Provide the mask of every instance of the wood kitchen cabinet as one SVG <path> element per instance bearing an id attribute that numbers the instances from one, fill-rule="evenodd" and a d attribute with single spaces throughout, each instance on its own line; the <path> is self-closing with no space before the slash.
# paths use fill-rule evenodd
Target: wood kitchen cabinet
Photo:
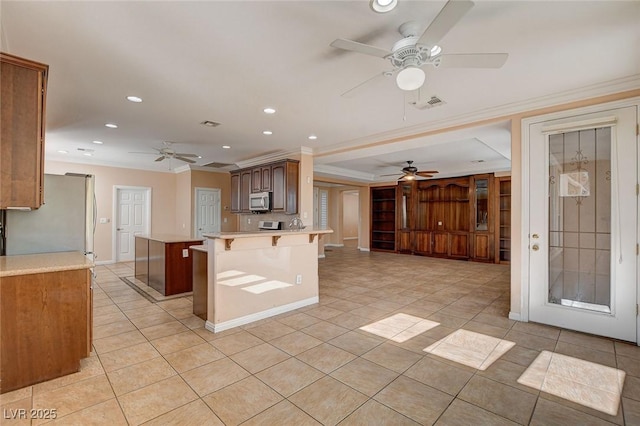
<path id="1" fill-rule="evenodd" d="M 80 371 L 80 359 L 89 357 L 91 348 L 92 319 L 91 263 L 83 254 L 76 252 L 15 256 L 8 256 L 0 258 L 0 291 L 2 295 L 0 302 L 0 331 L 2 338 L 0 349 L 0 394 Z M 13 267 L 23 261 L 26 268 Z"/>
<path id="2" fill-rule="evenodd" d="M 0 141 L 0 209 L 15 207 L 39 208 L 43 202 L 45 112 L 48 65 L 35 62 L 4 53 L 0 53 L 0 84 L 1 88 L 0 103 L 1 130 Z"/>
<path id="3" fill-rule="evenodd" d="M 150 236 L 138 235 L 135 239 L 136 252 L 135 265 L 135 278 L 145 283 L 163 295 L 167 296 L 192 291 L 192 261 L 190 254 L 189 247 L 195 245 L 202 244 L 203 240 L 167 234 L 155 234 Z"/>
<path id="4" fill-rule="evenodd" d="M 296 215 L 298 208 L 299 161 L 287 159 L 280 161 L 231 172 L 231 211 L 235 213 L 250 213 L 249 206 L 249 194 L 259 192 L 272 192 L 272 200 L 271 211 Z"/>
<path id="5" fill-rule="evenodd" d="M 471 240 L 472 259 L 478 261 L 493 262 L 494 258 L 494 225 L 495 219 L 494 204 L 494 182 L 493 175 L 489 174 L 475 175 L 471 177 L 472 185 L 472 242 Z"/>
<path id="6" fill-rule="evenodd" d="M 272 205 L 271 210 L 274 212 L 280 212 L 290 214 L 296 214 L 298 211 L 297 203 L 298 195 L 299 169 L 299 162 L 295 160 L 284 160 L 284 161 L 272 164 L 271 167 Z"/>

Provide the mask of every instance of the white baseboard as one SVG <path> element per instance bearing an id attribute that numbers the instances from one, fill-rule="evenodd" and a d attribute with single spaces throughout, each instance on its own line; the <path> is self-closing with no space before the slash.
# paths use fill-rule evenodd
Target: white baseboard
<path id="1" fill-rule="evenodd" d="M 365 252 L 369 252 L 370 250 L 369 248 L 359 247 L 358 246 L 358 250 L 361 251 Z"/>
<path id="2" fill-rule="evenodd" d="M 326 247 L 344 247 L 344 244 L 327 243 L 327 244 L 323 245 Z"/>
<path id="3" fill-rule="evenodd" d="M 317 258 L 322 259 L 326 257 L 325 254 L 321 254 L 317 256 L 319 257 Z"/>
<path id="4" fill-rule="evenodd" d="M 234 319 L 216 324 L 213 323 L 207 320 L 205 324 L 206 329 L 215 333 L 223 331 L 277 315 L 311 305 L 319 302 L 319 296 L 315 296 L 310 298 L 284 305 Z"/>
<path id="5" fill-rule="evenodd" d="M 519 313 L 510 312 L 509 315 L 509 319 L 518 321 L 522 321 L 521 314 Z"/>
<path id="6" fill-rule="evenodd" d="M 94 261 L 95 265 L 99 266 L 100 265 L 104 265 L 115 264 L 116 262 L 112 260 L 105 260 L 103 261 Z"/>
<path id="7" fill-rule="evenodd" d="M 343 237 L 343 240 L 356 240 L 358 239 L 357 235 L 356 237 Z"/>

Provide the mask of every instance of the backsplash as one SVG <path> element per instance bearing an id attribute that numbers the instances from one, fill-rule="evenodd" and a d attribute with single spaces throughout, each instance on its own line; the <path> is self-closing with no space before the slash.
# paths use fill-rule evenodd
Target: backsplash
<path id="1" fill-rule="evenodd" d="M 239 231 L 258 231 L 258 221 L 278 221 L 283 222 L 283 229 L 288 229 L 288 226 L 291 221 L 296 215 L 287 214 L 281 213 L 265 213 L 261 214 L 240 214 L 240 220 Z M 306 226 L 313 225 L 304 221 L 303 221 Z"/>

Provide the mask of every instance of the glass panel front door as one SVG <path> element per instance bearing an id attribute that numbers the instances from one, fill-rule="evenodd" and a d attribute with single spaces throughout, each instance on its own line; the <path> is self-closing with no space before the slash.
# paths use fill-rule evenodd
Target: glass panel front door
<path id="1" fill-rule="evenodd" d="M 549 254 L 548 302 L 578 308 L 611 313 L 611 303 L 611 127 L 550 135 L 549 140 Z"/>

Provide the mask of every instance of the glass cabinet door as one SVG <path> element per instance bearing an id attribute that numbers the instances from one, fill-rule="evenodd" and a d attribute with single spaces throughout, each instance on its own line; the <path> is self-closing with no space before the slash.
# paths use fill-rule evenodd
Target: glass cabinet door
<path id="1" fill-rule="evenodd" d="M 488 224 L 489 210 L 488 212 L 489 200 L 489 179 L 476 179 L 475 182 L 475 231 L 486 231 L 489 229 Z"/>

